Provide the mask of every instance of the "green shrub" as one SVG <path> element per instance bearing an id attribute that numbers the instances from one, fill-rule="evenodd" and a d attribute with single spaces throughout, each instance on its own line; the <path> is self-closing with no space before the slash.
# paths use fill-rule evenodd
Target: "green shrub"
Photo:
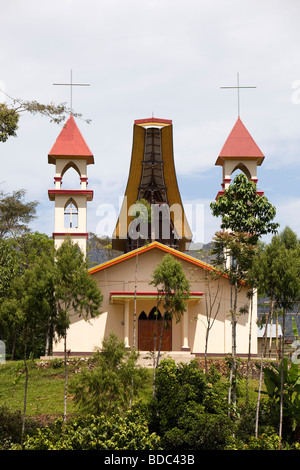
<path id="1" fill-rule="evenodd" d="M 184 450 L 224 450 L 230 441 L 234 430 L 234 426 L 231 420 L 227 416 L 219 414 L 211 414 L 203 412 L 203 407 L 200 405 L 190 405 L 182 417 L 178 421 L 178 426 L 166 432 L 162 440 L 164 448 L 177 451 Z"/>
<path id="2" fill-rule="evenodd" d="M 155 434 L 149 432 L 148 426 L 143 413 L 137 407 L 127 412 L 124 417 L 115 414 L 110 417 L 106 415 L 95 416 L 91 415 L 74 419 L 63 425 L 61 420 L 56 421 L 54 425 L 38 429 L 34 435 L 25 439 L 23 446 L 25 450 L 156 450 L 160 449 L 160 438 Z"/>
<path id="3" fill-rule="evenodd" d="M 155 397 L 151 403 L 152 411 L 152 423 L 153 429 L 161 435 L 172 428 L 177 426 L 178 420 L 183 414 L 189 402 L 202 403 L 207 389 L 206 380 L 203 371 L 199 369 L 196 361 L 193 361 L 188 364 L 181 363 L 177 365 L 173 359 L 163 359 L 157 369 L 155 381 Z"/>
<path id="4" fill-rule="evenodd" d="M 20 411 L 16 411 L 12 412 L 5 406 L 0 406 L 0 450 L 5 450 L 9 449 L 12 443 L 21 443 L 21 438 L 22 415 Z M 26 431 L 29 433 L 36 429 L 36 427 L 33 421 L 27 418 L 26 425 Z"/>
<path id="5" fill-rule="evenodd" d="M 90 370 L 84 367 L 81 372 L 76 375 L 70 383 L 70 392 L 74 394 L 74 400 L 80 409 L 91 414 L 110 413 L 120 409 L 125 410 L 129 408 L 130 401 L 139 395 L 139 392 L 147 386 L 147 381 L 149 377 L 147 370 L 136 365 L 138 356 L 136 352 L 126 350 L 124 342 L 119 340 L 114 334 L 112 334 L 103 341 L 103 350 L 95 352 L 93 356 L 94 367 Z"/>

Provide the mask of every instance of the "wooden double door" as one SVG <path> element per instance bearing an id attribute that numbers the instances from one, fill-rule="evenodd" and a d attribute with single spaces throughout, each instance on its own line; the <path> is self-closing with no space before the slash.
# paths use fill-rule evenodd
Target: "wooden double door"
<path id="1" fill-rule="evenodd" d="M 162 326 L 163 326 L 163 331 L 162 338 L 161 351 L 172 351 L 172 320 L 165 320 L 163 325 L 163 321 L 161 313 L 154 307 L 148 315 L 144 311 L 139 315 L 138 322 L 138 349 L 141 351 L 154 351 L 155 336 L 156 334 L 156 352 L 159 348 L 159 344 Z"/>

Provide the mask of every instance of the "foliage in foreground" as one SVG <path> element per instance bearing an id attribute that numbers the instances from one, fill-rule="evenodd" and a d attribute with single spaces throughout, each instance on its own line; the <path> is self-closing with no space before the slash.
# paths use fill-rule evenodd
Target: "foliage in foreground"
<path id="1" fill-rule="evenodd" d="M 64 425 L 62 420 L 58 420 L 54 425 L 38 429 L 36 434 L 26 439 L 23 444 L 24 450 L 156 450 L 161 449 L 160 444 L 160 438 L 154 433 L 150 433 L 148 427 L 144 414 L 138 409 L 131 408 L 124 416 L 114 414 L 110 416 L 103 414 L 97 416 L 91 415 L 74 419 Z"/>
<path id="2" fill-rule="evenodd" d="M 117 412 L 128 409 L 133 398 L 136 398 L 139 394 L 147 385 L 148 374 L 146 369 L 136 365 L 138 354 L 134 351 L 126 350 L 124 342 L 119 340 L 116 335 L 112 334 L 103 340 L 103 349 L 95 352 L 93 356 L 94 366 L 91 370 L 85 369 L 74 377 L 70 385 L 70 389 L 74 395 L 74 400 L 80 410 L 99 415 L 102 413 L 110 414 L 115 411 Z"/>

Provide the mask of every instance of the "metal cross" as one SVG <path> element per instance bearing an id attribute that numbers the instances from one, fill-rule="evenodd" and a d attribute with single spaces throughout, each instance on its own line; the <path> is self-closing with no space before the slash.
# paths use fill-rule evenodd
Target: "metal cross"
<path id="1" fill-rule="evenodd" d="M 72 112 L 72 92 L 73 86 L 90 86 L 90 84 L 73 83 L 72 76 L 72 71 L 71 69 L 71 74 L 70 83 L 55 83 L 52 85 L 63 86 L 70 86 L 70 106 Z"/>
<path id="2" fill-rule="evenodd" d="M 239 73 L 237 73 L 237 86 L 222 86 L 219 88 L 226 89 L 237 89 L 238 103 L 238 117 L 240 117 L 240 101 L 239 90 L 242 88 L 256 88 L 256 86 L 239 86 Z"/>

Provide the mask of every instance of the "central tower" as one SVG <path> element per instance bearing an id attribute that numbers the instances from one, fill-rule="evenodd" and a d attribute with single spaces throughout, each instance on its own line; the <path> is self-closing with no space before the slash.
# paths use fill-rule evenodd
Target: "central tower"
<path id="1" fill-rule="evenodd" d="M 112 244 L 113 248 L 120 251 L 127 252 L 141 246 L 147 242 L 157 241 L 180 251 L 185 251 L 192 238 L 192 234 L 186 218 L 178 187 L 175 169 L 173 149 L 173 128 L 171 120 L 153 118 L 136 120 L 133 129 L 133 143 L 129 175 L 123 203 L 113 236 Z M 146 237 L 133 238 L 130 234 L 130 225 L 133 221 L 133 217 L 130 213 L 130 208 L 141 200 L 146 201 L 151 209 L 151 220 L 147 221 L 148 228 Z"/>

